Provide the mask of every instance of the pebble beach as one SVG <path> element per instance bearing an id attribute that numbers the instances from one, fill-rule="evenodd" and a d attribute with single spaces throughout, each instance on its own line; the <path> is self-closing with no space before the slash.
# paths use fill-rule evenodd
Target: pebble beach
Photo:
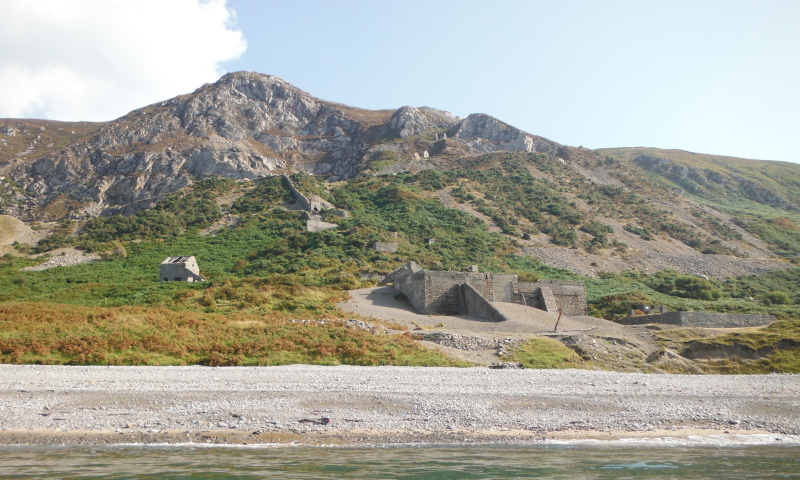
<path id="1" fill-rule="evenodd" d="M 0 444 L 181 444 L 185 443 L 347 445 L 427 443 L 447 444 L 492 443 L 528 444 L 557 440 L 601 440 L 688 438 L 766 438 L 775 442 L 800 443 L 800 375 L 706 376 L 627 373 L 580 370 L 546 370 L 471 368 L 322 366 L 297 365 L 276 367 L 139 367 L 0 365 Z"/>

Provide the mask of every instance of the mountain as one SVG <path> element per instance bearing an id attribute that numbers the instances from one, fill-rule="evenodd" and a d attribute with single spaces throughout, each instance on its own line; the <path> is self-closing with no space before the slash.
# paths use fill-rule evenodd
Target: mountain
<path id="1" fill-rule="evenodd" d="M 281 174 L 305 173 L 328 182 L 305 182 L 323 197 L 334 182 L 353 181 L 389 174 L 402 175 L 415 192 L 393 190 L 390 197 L 401 203 L 420 195 L 479 220 L 489 230 L 512 240 L 518 253 L 582 275 L 593 276 L 605 271 L 639 270 L 651 273 L 665 268 L 721 278 L 741 274 L 756 274 L 787 267 L 800 248 L 800 165 L 646 148 L 590 149 L 566 146 L 520 130 L 484 113 L 463 118 L 429 107 L 371 111 L 318 99 L 277 77 L 249 72 L 236 72 L 187 94 L 148 106 L 106 123 L 0 119 L 0 213 L 30 222 L 79 221 L 69 228 L 38 225 L 43 237 L 57 235 L 58 241 L 41 242 L 39 250 L 65 243 L 64 237 L 83 230 L 83 223 L 95 217 L 142 214 L 154 208 L 164 213 L 175 199 L 206 179 L 224 178 L 249 182 L 236 193 L 246 199 L 265 180 Z M 205 205 L 198 221 L 171 219 L 171 226 L 218 229 L 239 223 L 241 214 L 232 210 L 236 196 L 216 199 L 219 205 Z M 370 226 L 379 237 L 405 229 L 403 224 Z M 190 194 L 212 199 L 208 190 Z M 383 203 L 378 215 L 389 215 Z M 220 225 L 204 225 L 214 217 Z"/>
<path id="2" fill-rule="evenodd" d="M 340 307 L 354 289 L 372 287 L 405 262 L 413 261 L 427 269 L 514 273 L 523 283 L 544 279 L 583 281 L 590 315 L 611 319 L 644 305 L 660 305 L 670 310 L 774 315 L 778 320 L 769 327 L 731 332 L 695 328 L 635 327 L 597 329 L 560 331 L 562 366 L 646 371 L 763 373 L 800 371 L 800 253 L 800 165 L 650 148 L 589 149 L 563 145 L 515 128 L 484 113 L 462 118 L 430 107 L 369 111 L 318 99 L 274 76 L 239 72 L 181 96 L 145 107 L 106 124 L 0 118 L 0 331 L 0 361 L 49 363 L 261 365 L 304 362 L 329 363 L 445 365 L 460 364 L 414 345 L 414 336 L 377 334 L 388 329 L 353 318 Z M 159 282 L 159 265 L 166 257 L 195 256 L 205 282 Z M 513 350 L 552 359 L 555 351 L 536 342 Z M 449 332 L 483 341 L 470 327 Z M 423 316 L 416 329 L 437 329 Z M 543 331 L 528 324 L 526 335 Z"/>
<path id="3" fill-rule="evenodd" d="M 129 214 L 151 207 L 168 194 L 204 178 L 220 176 L 237 179 L 251 179 L 281 173 L 300 171 L 335 179 L 351 179 L 380 160 L 424 158 L 426 151 L 441 158 L 502 150 L 552 152 L 560 145 L 521 131 L 487 115 L 476 114 L 463 119 L 435 109 L 406 107 L 393 111 L 371 111 L 320 100 L 276 77 L 248 72 L 227 74 L 216 83 L 201 87 L 195 92 L 142 108 L 104 125 L 21 120 L 0 120 L 0 171 L 14 182 L 2 188 L 3 213 L 26 219 L 55 220 L 67 214 L 73 219 L 120 213 Z"/>

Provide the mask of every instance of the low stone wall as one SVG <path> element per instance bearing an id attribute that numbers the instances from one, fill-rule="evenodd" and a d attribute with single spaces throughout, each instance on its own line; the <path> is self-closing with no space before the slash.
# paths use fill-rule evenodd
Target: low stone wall
<path id="1" fill-rule="evenodd" d="M 484 317 L 496 322 L 501 322 L 509 320 L 499 311 L 479 292 L 469 284 L 461 284 L 461 290 L 464 312 L 462 313 L 469 315 L 476 315 Z"/>
<path id="2" fill-rule="evenodd" d="M 623 318 L 623 324 L 628 325 L 635 325 L 650 324 L 654 323 L 692 327 L 713 328 L 731 328 L 754 327 L 764 326 L 772 323 L 776 318 L 770 315 L 725 314 L 721 313 L 698 312 L 668 312 L 663 314 L 653 315 L 645 315 Z"/>

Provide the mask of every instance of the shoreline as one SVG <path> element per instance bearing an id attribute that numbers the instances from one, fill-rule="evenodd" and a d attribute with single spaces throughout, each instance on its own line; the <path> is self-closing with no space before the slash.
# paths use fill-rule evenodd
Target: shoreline
<path id="1" fill-rule="evenodd" d="M 525 370 L 476 368 L 315 366 L 299 365 L 276 367 L 137 367 L 0 365 L 0 445 L 113 445 L 142 444 L 358 446 L 418 444 L 462 444 L 538 445 L 554 443 L 625 442 L 700 444 L 708 445 L 755 444 L 800 445 L 800 375 L 716 375 L 698 376 L 574 370 Z"/>
<path id="2" fill-rule="evenodd" d="M 765 431 L 723 431 L 707 429 L 667 429 L 650 432 L 632 432 L 624 431 L 602 432 L 568 431 L 535 432 L 527 431 L 502 432 L 384 432 L 380 431 L 300 434 L 211 431 L 196 432 L 170 431 L 155 433 L 121 433 L 109 431 L 75 431 L 65 432 L 33 430 L 0 432 L 0 448 L 12 446 L 134 446 L 277 447 L 308 447 L 335 448 L 409 446 L 496 446 L 611 445 L 668 446 L 715 446 L 720 447 L 765 446 L 800 447 L 800 436 L 775 434 Z"/>

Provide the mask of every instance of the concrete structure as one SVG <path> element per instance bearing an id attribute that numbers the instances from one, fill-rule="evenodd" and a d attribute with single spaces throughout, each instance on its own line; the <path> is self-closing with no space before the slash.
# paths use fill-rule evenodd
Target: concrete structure
<path id="1" fill-rule="evenodd" d="M 721 313 L 697 312 L 667 312 L 667 313 L 651 315 L 643 315 L 625 318 L 621 321 L 626 325 L 657 324 L 677 325 L 679 326 L 709 328 L 731 328 L 756 327 L 768 325 L 774 321 L 775 317 L 770 315 L 727 314 Z"/>
<path id="2" fill-rule="evenodd" d="M 496 273 L 431 271 L 423 269 L 413 261 L 408 263 L 388 276 L 387 280 L 393 280 L 395 290 L 403 293 L 418 312 L 424 314 L 450 315 L 455 314 L 475 314 L 499 321 L 505 320 L 502 314 L 493 306 L 491 302 L 517 303 L 552 312 L 558 312 L 560 308 L 566 315 L 585 315 L 587 310 L 585 290 L 581 282 L 544 281 L 532 283 L 519 283 L 517 275 Z"/>
<path id="3" fill-rule="evenodd" d="M 306 232 L 318 232 L 335 229 L 340 225 L 319 220 L 308 219 L 306 222 Z"/>
<path id="4" fill-rule="evenodd" d="M 380 242 L 373 242 L 373 249 L 379 252 L 393 253 L 397 252 L 399 247 L 398 243 Z"/>
<path id="5" fill-rule="evenodd" d="M 535 282 L 518 282 L 515 286 L 514 302 L 550 312 L 562 311 L 566 316 L 580 316 L 587 315 L 588 309 L 585 285 L 579 281 L 543 280 Z"/>
<path id="6" fill-rule="evenodd" d="M 306 221 L 306 232 L 319 232 L 338 228 L 339 224 L 327 222 L 328 216 L 343 218 L 348 218 L 349 214 L 347 211 L 335 209 L 334 205 L 318 197 L 314 196 L 310 199 L 301 193 L 294 185 L 290 178 L 284 174 L 283 178 L 296 199 L 296 203 L 303 209 L 303 217 Z"/>
<path id="7" fill-rule="evenodd" d="M 160 268 L 160 281 L 165 282 L 171 281 L 192 282 L 206 281 L 200 274 L 199 267 L 194 256 L 176 256 L 169 257 L 162 262 Z"/>
<path id="8" fill-rule="evenodd" d="M 464 283 L 459 286 L 463 302 L 463 313 L 467 315 L 476 315 L 484 317 L 496 322 L 500 322 L 509 319 L 504 315 L 488 300 L 476 289 L 468 283 Z"/>
<path id="9" fill-rule="evenodd" d="M 328 202 L 316 196 L 310 199 L 300 192 L 295 186 L 288 175 L 284 174 L 283 177 L 289 188 L 295 197 L 297 203 L 300 204 L 304 211 L 315 213 L 327 210 L 331 210 L 335 209 L 335 206 Z"/>

